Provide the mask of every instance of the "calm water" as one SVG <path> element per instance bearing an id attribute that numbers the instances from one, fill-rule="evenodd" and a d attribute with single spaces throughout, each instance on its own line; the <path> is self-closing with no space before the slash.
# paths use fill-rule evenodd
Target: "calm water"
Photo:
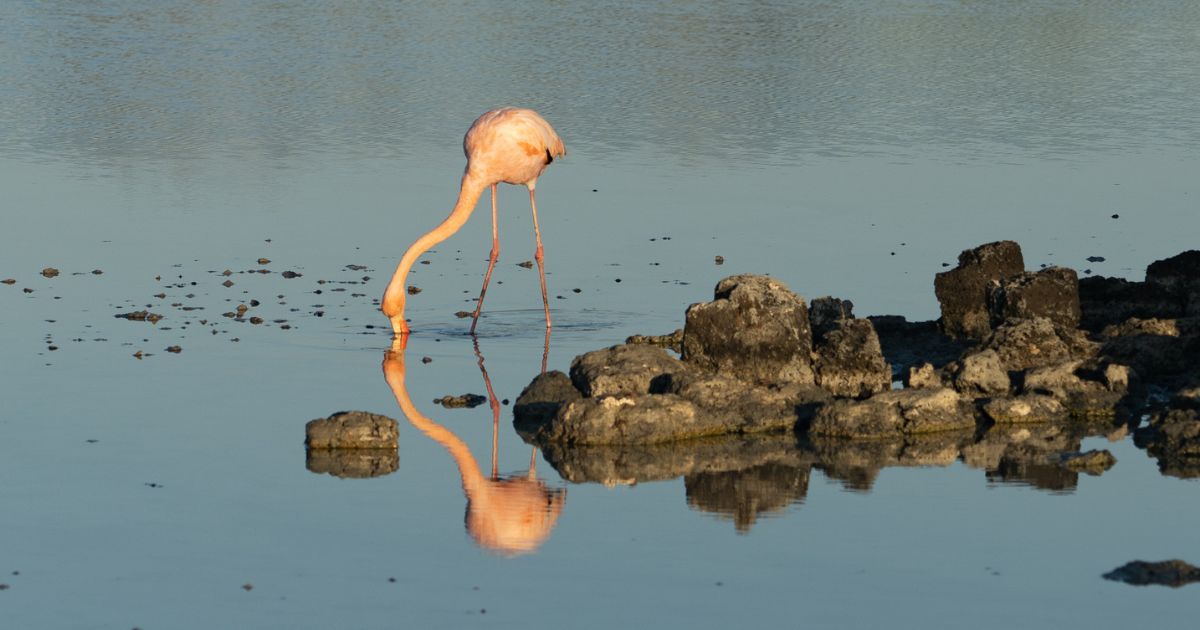
<path id="1" fill-rule="evenodd" d="M 1198 485 L 1164 475 L 1126 438 L 1083 437 L 1082 448 L 1110 448 L 1120 463 L 1100 478 L 994 470 L 946 445 L 912 445 L 885 468 L 822 459 L 791 444 L 747 444 L 733 462 L 687 451 L 534 457 L 538 483 L 510 481 L 559 498 L 545 535 L 523 554 L 485 551 L 460 476 L 463 459 L 406 419 L 380 369 L 389 340 L 374 303 L 402 250 L 449 211 L 462 167 L 461 133 L 487 107 L 515 103 L 541 110 L 565 139 L 569 155 L 541 178 L 538 197 L 555 317 L 548 366 L 565 370 L 572 356 L 641 333 L 665 333 L 726 274 L 771 272 L 807 298 L 830 294 L 854 300 L 858 313 L 936 317 L 931 277 L 964 248 L 1007 237 L 1022 242 L 1028 267 L 1056 264 L 1139 279 L 1147 263 L 1197 246 L 1200 148 L 1200 5 L 1186 2 L 823 2 L 639 3 L 256 3 L 230 2 L 7 2 L 0 10 L 0 266 L 1 337 L 0 498 L 0 614 L 12 628 L 615 626 L 723 627 L 750 619 L 761 625 L 845 627 L 1112 627 L 1193 619 L 1200 608 L 1192 589 L 1133 589 L 1098 577 L 1132 558 L 1200 560 Z M 486 478 L 492 463 L 492 411 L 442 409 L 429 401 L 446 394 L 485 393 L 480 355 L 498 398 L 513 399 L 539 370 L 544 352 L 536 273 L 514 265 L 533 256 L 525 192 L 508 186 L 500 196 L 503 251 L 476 350 L 454 312 L 469 308 L 486 262 L 490 228 L 484 212 L 416 267 L 404 391 L 423 417 L 460 440 Z M 346 408 L 384 413 L 402 420 L 398 471 L 372 479 L 340 479 L 306 469 L 303 423 Z M 501 408 L 495 467 L 503 475 L 526 475 L 531 455 Z M 146 307 L 166 317 L 155 325 L 112 317 Z M 258 326 L 221 317 L 251 299 Z"/>

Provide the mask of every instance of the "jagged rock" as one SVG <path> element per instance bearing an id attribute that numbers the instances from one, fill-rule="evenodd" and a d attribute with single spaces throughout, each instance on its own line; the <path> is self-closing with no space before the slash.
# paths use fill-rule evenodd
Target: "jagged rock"
<path id="1" fill-rule="evenodd" d="M 1163 585 L 1175 588 L 1194 582 L 1200 581 L 1200 568 L 1177 559 L 1158 562 L 1132 561 L 1101 576 L 1106 579 L 1139 586 L 1152 585 Z"/>
<path id="2" fill-rule="evenodd" d="M 905 387 L 910 389 L 943 387 L 944 385 L 941 375 L 932 364 L 927 362 L 914 366 L 909 366 L 903 376 L 903 383 Z"/>
<path id="3" fill-rule="evenodd" d="M 816 346 L 815 376 L 817 384 L 836 396 L 851 397 L 863 397 L 890 389 L 892 372 L 883 357 L 878 337 L 870 321 L 863 319 L 844 319 L 828 323 Z"/>
<path id="4" fill-rule="evenodd" d="M 1134 442 L 1138 447 L 1146 449 L 1147 453 L 1158 460 L 1160 470 L 1165 474 L 1183 478 L 1193 478 L 1200 477 L 1200 409 L 1184 407 L 1172 407 L 1153 414 L 1147 424 L 1134 431 Z"/>
<path id="5" fill-rule="evenodd" d="M 633 335 L 627 338 L 625 344 L 640 344 L 657 346 L 675 351 L 677 353 L 682 351 L 683 330 L 681 327 L 668 335 Z"/>
<path id="6" fill-rule="evenodd" d="M 1098 475 L 1112 467 L 1117 461 L 1110 451 L 1104 450 L 1092 450 L 1085 452 L 1067 453 L 1060 456 L 1060 465 L 1070 470 L 1086 473 L 1090 475 Z"/>
<path id="7" fill-rule="evenodd" d="M 941 327 L 946 334 L 954 338 L 979 338 L 991 331 L 988 303 L 990 293 L 996 282 L 1021 274 L 1024 270 L 1023 258 L 1019 245 L 1011 241 L 999 241 L 961 252 L 956 269 L 937 274 L 935 278 L 935 293 L 941 306 Z"/>
<path id="8" fill-rule="evenodd" d="M 738 432 L 752 432 L 776 429 L 791 429 L 799 417 L 811 417 L 812 410 L 831 399 L 830 393 L 813 385 L 792 384 L 770 387 L 755 387 L 737 379 L 717 374 L 694 371 L 685 371 L 669 375 L 655 383 L 655 393 L 675 394 L 694 403 L 707 412 L 733 420 L 739 419 L 744 427 Z"/>
<path id="9" fill-rule="evenodd" d="M 576 389 L 586 397 L 623 396 L 650 393 L 652 381 L 665 375 L 690 369 L 687 365 L 671 356 L 661 347 L 637 344 L 623 344 L 579 355 L 573 360 L 570 369 L 570 378 Z"/>
<path id="10" fill-rule="evenodd" d="M 1110 418 L 1115 414 L 1116 408 L 1126 393 L 1129 379 L 1129 369 L 1121 366 L 1110 369 L 1106 366 L 1102 368 L 1096 366 L 1092 361 L 1074 360 L 1026 371 L 1022 388 L 1023 393 L 1050 395 L 1063 402 L 1069 414 L 1075 418 Z"/>
<path id="11" fill-rule="evenodd" d="M 991 326 L 996 327 L 1010 319 L 1029 319 L 1035 317 L 1044 317 L 1059 325 L 1069 328 L 1077 328 L 1081 317 L 1078 276 L 1073 269 L 1054 266 L 1035 272 L 1026 272 L 1016 276 L 1000 280 L 998 286 L 994 288 L 990 296 Z"/>
<path id="12" fill-rule="evenodd" d="M 847 300 L 827 296 L 815 298 L 809 306 L 809 316 L 814 338 L 818 338 L 841 322 L 847 320 L 853 320 L 853 303 Z"/>
<path id="13" fill-rule="evenodd" d="M 337 412 L 327 418 L 312 420 L 306 424 L 306 444 L 309 449 L 398 448 L 398 424 L 396 420 L 381 415 L 358 411 Z"/>
<path id="14" fill-rule="evenodd" d="M 809 428 L 810 434 L 855 438 L 886 438 L 921 433 L 970 428 L 976 425 L 968 406 L 954 390 L 947 388 L 929 389 L 894 390 L 878 394 L 864 400 L 841 399 L 830 402 L 818 409 Z"/>
<path id="15" fill-rule="evenodd" d="M 963 394 L 976 397 L 982 397 L 1008 394 L 1010 386 L 1010 380 L 1007 372 L 1002 365 L 998 354 L 992 348 L 964 356 L 953 373 L 954 388 Z"/>
<path id="16" fill-rule="evenodd" d="M 1119 324 L 1133 317 L 1145 319 L 1154 318 L 1175 318 L 1184 316 L 1184 305 L 1179 299 L 1161 286 L 1144 282 L 1133 282 L 1125 279 L 1096 276 L 1079 279 L 1081 316 L 1080 327 L 1090 331 L 1098 331 L 1109 325 Z"/>
<path id="17" fill-rule="evenodd" d="M 694 366 L 760 384 L 792 382 L 810 383 L 814 381 L 811 363 L 812 337 L 805 301 L 780 282 L 766 276 L 740 275 L 724 279 L 717 284 L 712 302 L 694 304 L 687 309 L 684 333 L 682 359 Z"/>
<path id="18" fill-rule="evenodd" d="M 519 433 L 534 430 L 536 426 L 553 418 L 564 403 L 582 398 L 582 394 L 575 388 L 568 376 L 560 371 L 555 370 L 538 375 L 518 396 L 513 405 L 514 421 Z"/>
<path id="19" fill-rule="evenodd" d="M 1200 250 L 1189 250 L 1169 258 L 1153 262 L 1147 267 L 1145 279 L 1147 283 L 1163 287 L 1175 295 L 1185 295 L 1190 288 L 1200 284 Z"/>
<path id="20" fill-rule="evenodd" d="M 1067 418 L 1067 411 L 1062 402 L 1052 396 L 1036 394 L 1024 394 L 1019 396 L 994 398 L 985 403 L 982 408 L 985 414 L 991 418 L 998 424 L 1018 424 L 1047 422 Z"/>
<path id="21" fill-rule="evenodd" d="M 1111 360 L 1131 365 L 1138 373 L 1149 377 L 1173 375 L 1200 368 L 1200 362 L 1195 357 L 1200 348 L 1200 319 L 1142 319 L 1132 318 L 1120 324 L 1106 327 L 1100 336 L 1105 339 L 1101 354 Z"/>
<path id="22" fill-rule="evenodd" d="M 1055 324 L 1049 319 L 1039 317 L 1031 319 L 1009 320 L 997 328 L 980 343 L 979 350 L 994 349 L 1006 371 L 1016 371 L 1059 364 L 1071 360 L 1095 357 L 1099 348 L 1098 344 L 1089 341 L 1081 331 Z"/>

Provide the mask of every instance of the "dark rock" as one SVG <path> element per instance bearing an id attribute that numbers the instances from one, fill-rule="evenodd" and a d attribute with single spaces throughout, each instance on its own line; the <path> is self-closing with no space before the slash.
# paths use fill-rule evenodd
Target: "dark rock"
<path id="1" fill-rule="evenodd" d="M 1040 394 L 1024 394 L 1019 396 L 994 398 L 985 403 L 982 408 L 985 414 L 998 424 L 1013 424 L 1040 423 L 1066 419 L 1068 415 L 1066 408 L 1060 400 L 1052 396 Z"/>
<path id="2" fill-rule="evenodd" d="M 396 420 L 381 415 L 357 411 L 335 413 L 327 418 L 312 420 L 306 424 L 306 446 L 311 449 L 382 448 L 398 448 L 398 425 Z"/>
<path id="3" fill-rule="evenodd" d="M 1037 272 L 1026 272 L 1010 278 L 1002 279 L 990 295 L 991 327 L 999 326 L 1009 319 L 1029 319 L 1035 317 L 1044 317 L 1059 325 L 1069 328 L 1077 328 L 1081 317 L 1078 276 L 1073 269 L 1062 267 L 1048 267 Z"/>
<path id="4" fill-rule="evenodd" d="M 966 355 L 958 364 L 953 373 L 954 388 L 965 395 L 976 397 L 983 397 L 1008 394 L 1010 386 L 1010 380 L 1007 372 L 1001 362 L 999 355 L 992 348 Z"/>
<path id="5" fill-rule="evenodd" d="M 1162 286 L 1143 282 L 1132 282 L 1124 279 L 1096 276 L 1079 280 L 1081 316 L 1080 327 L 1090 331 L 1098 331 L 1109 325 L 1119 324 L 1133 317 L 1146 319 L 1153 318 L 1176 318 L 1184 315 L 1184 303 Z"/>
<path id="6" fill-rule="evenodd" d="M 1158 562 L 1132 561 L 1101 576 L 1106 579 L 1139 586 L 1152 585 L 1163 585 L 1177 588 L 1190 583 L 1200 581 L 1200 568 L 1189 564 L 1181 560 L 1174 559 Z"/>
<path id="7" fill-rule="evenodd" d="M 1103 356 L 1113 361 L 1130 364 L 1139 374 L 1149 377 L 1163 377 L 1195 370 L 1200 367 L 1195 355 L 1200 349 L 1200 318 L 1172 319 L 1141 319 L 1133 318 L 1121 324 L 1107 327 L 1100 335 L 1104 342 L 1101 351 Z"/>
<path id="8" fill-rule="evenodd" d="M 570 378 L 576 389 L 586 397 L 615 396 L 651 393 L 653 381 L 666 375 L 693 369 L 689 366 L 671 356 L 663 348 L 637 344 L 623 344 L 577 356 L 571 363 Z"/>
<path id="9" fill-rule="evenodd" d="M 303 275 L 300 273 L 288 270 L 281 273 L 281 276 L 286 279 L 290 279 L 300 277 Z"/>
<path id="10" fill-rule="evenodd" d="M 1200 410 L 1189 406 L 1174 406 L 1152 414 L 1147 424 L 1134 431 L 1134 443 L 1158 460 L 1160 470 L 1163 474 L 1183 478 L 1200 478 Z"/>
<path id="11" fill-rule="evenodd" d="M 1031 319 L 1009 320 L 985 337 L 978 347 L 980 351 L 990 349 L 996 351 L 1004 370 L 1014 371 L 1059 364 L 1069 360 L 1094 357 L 1100 347 L 1086 338 L 1085 334 L 1076 329 L 1055 324 L 1049 319 L 1039 317 Z"/>
<path id="12" fill-rule="evenodd" d="M 1024 263 L 1019 245 L 1011 241 L 1001 241 L 983 245 L 971 250 L 965 250 L 960 255 L 956 269 L 939 273 L 935 277 L 935 293 L 941 306 L 941 327 L 946 334 L 954 338 L 981 338 L 991 330 L 988 302 L 992 287 L 999 281 L 1019 275 L 1024 271 Z"/>
<path id="13" fill-rule="evenodd" d="M 51 267 L 47 267 L 40 272 L 44 277 L 49 278 L 57 277 L 60 273 L 58 269 Z"/>
<path id="14" fill-rule="evenodd" d="M 16 280 L 12 278 L 7 278 L 3 280 L 0 280 L 0 283 L 8 285 L 12 285 L 16 283 Z"/>
<path id="15" fill-rule="evenodd" d="M 813 300 L 809 307 L 809 316 L 814 338 L 818 339 L 826 332 L 833 329 L 841 322 L 854 319 L 853 310 L 853 303 L 847 300 L 831 297 L 820 297 Z"/>
<path id="16" fill-rule="evenodd" d="M 836 396 L 849 397 L 863 397 L 890 389 L 892 378 L 891 368 L 884 359 L 878 337 L 870 321 L 863 319 L 825 319 L 824 332 L 816 346 L 815 377 L 818 385 Z"/>
<path id="17" fill-rule="evenodd" d="M 487 397 L 476 394 L 468 393 L 460 395 L 447 395 L 433 400 L 433 402 L 447 408 L 474 408 L 487 402 Z"/>
<path id="18" fill-rule="evenodd" d="M 311 473 L 326 474 L 341 478 L 369 478 L 383 476 L 395 472 L 399 466 L 399 456 L 397 448 L 331 448 L 327 449 L 311 448 L 306 451 L 306 467 Z"/>
<path id="19" fill-rule="evenodd" d="M 766 276 L 740 275 L 724 279 L 716 285 L 713 302 L 694 304 L 687 309 L 682 356 L 685 361 L 700 368 L 721 373 L 754 383 L 763 384 L 793 382 L 814 383 L 811 361 L 812 338 L 805 301 L 780 282 Z"/>
<path id="20" fill-rule="evenodd" d="M 1070 470 L 1086 473 L 1090 475 L 1098 475 L 1112 467 L 1117 461 L 1110 451 L 1104 450 L 1091 450 L 1086 452 L 1067 453 L 1062 455 L 1060 459 L 1060 465 Z"/>
<path id="21" fill-rule="evenodd" d="M 518 431 L 524 435 L 535 431 L 538 426 L 551 420 L 565 403 L 582 398 L 580 392 L 573 386 L 570 378 L 560 371 L 555 370 L 540 374 L 523 390 L 516 400 L 513 407 L 515 425 Z"/>
<path id="22" fill-rule="evenodd" d="M 911 434 L 975 428 L 975 421 L 969 407 L 954 390 L 947 388 L 929 389 L 895 390 L 881 393 L 860 401 L 844 399 L 832 401 L 818 409 L 809 428 L 810 434 L 852 438 L 893 438 Z"/>
<path id="23" fill-rule="evenodd" d="M 865 318 L 871 321 L 879 338 L 884 358 L 899 374 L 904 374 L 909 367 L 929 363 L 935 368 L 940 368 L 955 360 L 972 344 L 968 341 L 954 340 L 943 333 L 936 322 L 931 321 L 919 322 L 908 322 L 903 316 L 885 315 Z"/>
<path id="24" fill-rule="evenodd" d="M 1200 250 L 1190 250 L 1169 258 L 1154 262 L 1147 267 L 1145 280 L 1149 284 L 1159 286 L 1165 289 L 1171 294 L 1177 296 L 1187 296 L 1200 286 Z"/>
<path id="25" fill-rule="evenodd" d="M 116 318 L 122 318 L 131 321 L 148 321 L 152 323 L 155 323 L 164 317 L 161 315 L 144 310 L 126 313 L 119 313 L 113 316 Z"/>

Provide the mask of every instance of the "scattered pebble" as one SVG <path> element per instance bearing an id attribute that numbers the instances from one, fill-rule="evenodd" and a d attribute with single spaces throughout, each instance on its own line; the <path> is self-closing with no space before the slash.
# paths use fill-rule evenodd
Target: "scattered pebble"
<path id="1" fill-rule="evenodd" d="M 718 256 L 715 256 L 714 261 L 716 265 L 723 265 L 725 261 L 724 257 L 720 255 L 716 255 Z"/>
<path id="2" fill-rule="evenodd" d="M 517 266 L 522 267 L 527 269 L 532 268 L 533 264 L 533 262 L 529 260 L 518 263 L 517 262 Z"/>
<path id="3" fill-rule="evenodd" d="M 60 272 L 58 269 L 51 267 L 47 267 L 42 270 L 41 273 L 44 277 L 51 278 L 58 276 Z"/>
<path id="4" fill-rule="evenodd" d="M 33 293 L 34 291 L 33 289 L 26 287 L 27 288 L 23 288 L 23 292 L 28 294 L 29 293 Z"/>
<path id="5" fill-rule="evenodd" d="M 0 284 L 1 283 L 8 285 L 12 285 L 16 283 L 16 280 L 12 278 L 7 278 L 3 280 L 0 280 Z"/>
<path id="6" fill-rule="evenodd" d="M 407 288 L 407 293 L 410 295 L 415 295 L 421 293 L 422 289 L 414 285 L 409 285 Z"/>
<path id="7" fill-rule="evenodd" d="M 264 257 L 263 258 L 259 258 L 257 261 L 258 264 L 263 265 L 269 264 L 272 261 Z"/>
<path id="8" fill-rule="evenodd" d="M 1118 219 L 1120 215 L 1116 213 L 1115 213 L 1111 215 L 1112 220 L 1113 219 Z"/>
<path id="9" fill-rule="evenodd" d="M 290 279 L 303 276 L 301 274 L 290 270 L 282 272 L 281 276 L 287 279 Z"/>
<path id="10" fill-rule="evenodd" d="M 260 317 L 254 316 L 249 319 L 250 323 L 254 325 L 258 325 L 263 323 L 265 321 Z"/>
<path id="11" fill-rule="evenodd" d="M 146 310 L 140 310 L 127 313 L 119 313 L 113 316 L 116 318 L 122 318 L 131 321 L 148 321 L 151 323 L 155 323 L 164 318 L 163 316 Z"/>
<path id="12" fill-rule="evenodd" d="M 1086 259 L 1086 261 L 1094 263 L 1099 262 L 1103 262 L 1106 260 L 1104 257 L 1098 256 L 1091 256 Z"/>
<path id="13" fill-rule="evenodd" d="M 173 345 L 164 349 L 168 352 L 174 353 L 176 354 L 181 353 L 182 349 L 179 345 Z"/>
<path id="14" fill-rule="evenodd" d="M 234 284 L 231 280 L 227 280 L 222 283 L 223 286 L 228 287 L 232 287 Z"/>
<path id="15" fill-rule="evenodd" d="M 250 583 L 244 583 L 241 588 L 246 591 L 248 592 L 253 590 L 254 586 Z"/>
<path id="16" fill-rule="evenodd" d="M 463 318 L 472 317 L 474 312 L 464 311 L 459 311 L 454 314 L 454 316 L 461 319 Z"/>
<path id="17" fill-rule="evenodd" d="M 431 363 L 433 360 L 432 358 L 428 356 L 424 356 L 421 360 L 422 363 L 425 364 Z"/>
<path id="18" fill-rule="evenodd" d="M 95 269 L 91 271 L 91 274 L 96 275 L 102 275 L 104 272 L 100 269 Z"/>

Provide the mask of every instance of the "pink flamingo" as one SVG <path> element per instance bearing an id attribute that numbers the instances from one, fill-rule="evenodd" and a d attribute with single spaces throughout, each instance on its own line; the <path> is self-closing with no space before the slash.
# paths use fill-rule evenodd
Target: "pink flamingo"
<path id="1" fill-rule="evenodd" d="M 535 191 L 537 178 L 555 158 L 565 155 L 565 146 L 553 129 L 540 115 L 529 109 L 501 108 L 486 112 L 473 123 L 465 135 L 463 145 L 467 160 L 457 202 L 451 213 L 441 224 L 415 241 L 404 254 L 384 294 L 380 309 L 390 319 L 396 336 L 408 336 L 410 329 L 404 317 L 406 294 L 406 277 L 420 255 L 455 233 L 465 224 L 486 187 L 491 187 L 493 241 L 483 285 L 469 330 L 474 333 L 492 272 L 499 254 L 496 202 L 496 187 L 500 182 L 526 186 L 529 191 L 536 242 L 535 260 L 538 266 L 547 329 L 551 329 L 551 322 L 543 263 L 544 256 L 536 210 Z"/>

